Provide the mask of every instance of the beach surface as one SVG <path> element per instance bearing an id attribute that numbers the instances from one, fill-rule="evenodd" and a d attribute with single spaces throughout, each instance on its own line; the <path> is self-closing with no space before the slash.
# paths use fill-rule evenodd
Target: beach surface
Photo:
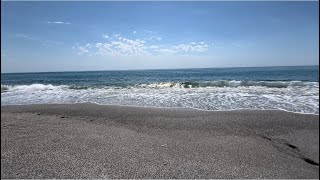
<path id="1" fill-rule="evenodd" d="M 191 109 L 167 108 L 154 108 L 121 106 L 86 104 L 65 105 L 61 104 L 6 106 L 1 106 L 1 178 L 146 178 L 288 178 L 308 178 L 319 179 L 319 116 L 293 113 L 282 111 L 262 111 L 248 110 L 226 111 L 203 111 Z"/>

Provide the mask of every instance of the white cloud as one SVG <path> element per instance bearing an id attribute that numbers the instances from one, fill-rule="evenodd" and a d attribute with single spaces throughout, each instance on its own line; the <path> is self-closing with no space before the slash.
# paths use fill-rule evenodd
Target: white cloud
<path id="1" fill-rule="evenodd" d="M 187 44 L 180 44 L 176 46 L 172 47 L 179 52 L 203 52 L 208 50 L 208 45 L 203 42 L 197 42 L 199 43 L 194 42 Z"/>
<path id="2" fill-rule="evenodd" d="M 89 50 L 85 47 L 81 46 L 79 47 L 78 48 L 79 51 L 78 54 L 81 55 L 89 53 Z"/>
<path id="3" fill-rule="evenodd" d="M 78 42 L 75 47 L 74 45 L 72 48 L 72 49 L 76 49 L 78 51 L 78 55 L 87 55 L 91 56 L 92 54 L 90 51 L 91 48 L 92 50 L 93 46 L 89 43 L 87 43 L 87 44 L 83 46 L 79 46 Z"/>
<path id="4" fill-rule="evenodd" d="M 133 34 L 136 34 L 137 32 L 138 31 L 133 31 Z"/>
<path id="5" fill-rule="evenodd" d="M 160 47 L 158 46 L 152 45 L 148 47 L 151 49 L 156 49 Z"/>
<path id="6" fill-rule="evenodd" d="M 110 56 L 119 55 L 149 55 L 149 53 L 146 49 L 148 48 L 145 45 L 145 41 L 144 41 L 137 39 L 134 40 L 126 38 L 120 37 L 118 39 L 118 40 L 102 43 L 96 43 L 95 46 L 97 49 L 96 54 L 103 55 L 112 55 Z M 117 34 L 113 36 L 120 36 L 121 35 Z"/>
<path id="7" fill-rule="evenodd" d="M 208 46 L 206 43 L 202 42 L 190 42 L 192 43 L 183 44 L 179 44 L 174 46 L 170 46 L 165 48 L 161 48 L 161 50 L 159 46 L 152 45 L 148 47 L 150 48 L 148 49 L 153 49 L 153 51 L 166 55 L 173 54 L 189 54 L 195 52 L 204 52 L 208 50 Z"/>
<path id="8" fill-rule="evenodd" d="M 50 22 L 50 21 L 46 23 L 51 24 L 66 24 L 67 25 L 72 23 L 68 22 L 56 21 Z"/>
<path id="9" fill-rule="evenodd" d="M 237 43 L 232 43 L 233 47 L 234 46 L 240 47 L 241 45 Z"/>
<path id="10" fill-rule="evenodd" d="M 88 43 L 84 46 L 87 48 L 92 48 L 91 44 L 89 43 Z"/>
<path id="11" fill-rule="evenodd" d="M 150 37 L 146 37 L 145 39 L 151 41 L 158 40 L 156 41 L 161 41 L 162 39 L 162 37 L 158 36 L 148 36 Z"/>
<path id="12" fill-rule="evenodd" d="M 102 34 L 102 37 L 105 39 L 109 39 L 109 36 L 106 34 Z"/>
<path id="13" fill-rule="evenodd" d="M 163 48 L 165 49 L 159 49 L 155 50 L 155 51 L 165 55 L 174 54 L 178 52 L 172 49 L 167 49 Z"/>
<path id="14" fill-rule="evenodd" d="M 208 45 L 204 42 L 194 42 L 182 44 L 174 45 L 159 45 L 151 44 L 153 41 L 146 42 L 146 41 L 139 39 L 131 39 L 120 36 L 122 35 L 113 33 L 111 37 L 106 34 L 101 35 L 105 39 L 105 42 L 88 43 L 84 45 L 80 46 L 78 45 L 76 49 L 78 49 L 80 55 L 87 54 L 93 54 L 105 56 L 113 56 L 124 55 L 130 56 L 134 55 L 135 56 L 156 55 L 183 54 L 188 54 L 196 52 L 204 52 L 208 50 Z M 157 38 L 161 39 L 160 37 Z"/>
<path id="15" fill-rule="evenodd" d="M 102 47 L 103 44 L 101 43 L 96 43 L 96 47 L 98 48 Z"/>
<path id="16" fill-rule="evenodd" d="M 63 43 L 61 42 L 51 40 L 43 40 L 42 39 L 43 43 L 54 45 L 58 45 Z"/>
<path id="17" fill-rule="evenodd" d="M 211 47 L 220 49 L 225 47 L 226 45 L 224 42 L 220 41 L 215 41 L 211 43 Z"/>
<path id="18" fill-rule="evenodd" d="M 41 45 L 45 47 L 50 47 L 51 45 L 44 43 Z"/>
<path id="19" fill-rule="evenodd" d="M 17 34 L 14 36 L 23 38 L 27 38 L 30 37 L 24 34 Z"/>

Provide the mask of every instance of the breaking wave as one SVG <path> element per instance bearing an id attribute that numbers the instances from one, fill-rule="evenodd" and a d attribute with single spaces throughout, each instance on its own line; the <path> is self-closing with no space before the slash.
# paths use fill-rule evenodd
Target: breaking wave
<path id="1" fill-rule="evenodd" d="M 146 84 L 138 85 L 139 87 L 160 88 L 174 87 L 187 88 L 212 87 L 230 87 L 251 86 L 259 86 L 266 87 L 283 88 L 292 87 L 299 86 L 297 87 L 310 86 L 319 86 L 319 82 L 312 82 L 292 81 L 245 81 L 225 80 L 219 80 L 217 81 L 212 81 L 196 82 L 192 82 L 188 81 L 180 83 L 178 82 L 163 82 L 150 84 Z"/>
<path id="2" fill-rule="evenodd" d="M 59 103 L 74 103 L 91 102 L 99 104 L 131 105 L 138 106 L 165 107 L 183 107 L 207 110 L 256 109 L 254 110 L 273 109 L 285 110 L 293 112 L 304 113 L 319 114 L 319 82 L 287 81 L 247 81 L 221 80 L 219 81 L 210 81 L 194 82 L 190 81 L 180 82 L 160 82 L 145 84 L 137 84 L 121 86 L 109 86 L 105 85 L 93 86 L 61 85 L 42 84 L 20 85 L 1 85 L 1 105 L 36 104 Z"/>
<path id="3" fill-rule="evenodd" d="M 101 86 L 103 85 L 95 86 L 88 86 L 66 85 L 59 85 L 55 86 L 50 84 L 42 84 L 20 85 L 16 85 L 12 86 L 8 85 L 1 85 L 1 92 L 6 91 L 24 90 L 35 91 L 39 91 L 59 89 L 72 89 L 76 90 L 91 89 L 119 88 L 157 88 L 155 89 L 164 88 L 195 88 L 218 87 L 248 87 L 255 86 L 271 88 L 279 88 L 302 87 L 310 87 L 319 88 L 319 82 L 313 82 L 291 81 L 250 81 L 220 80 L 217 81 L 211 81 L 193 82 L 189 81 L 181 82 L 161 82 L 146 84 L 139 84 L 123 86 Z"/>

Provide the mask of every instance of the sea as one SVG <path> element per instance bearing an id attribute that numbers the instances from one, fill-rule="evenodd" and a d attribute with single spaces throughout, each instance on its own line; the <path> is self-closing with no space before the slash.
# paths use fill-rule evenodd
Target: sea
<path id="1" fill-rule="evenodd" d="M 160 107 L 164 108 L 175 107 L 214 111 L 220 111 L 246 109 L 255 110 L 281 110 L 299 113 L 310 114 L 319 114 L 319 66 L 294 66 L 290 67 L 259 67 L 184 69 L 150 70 L 93 71 L 73 72 L 51 72 L 29 73 L 1 73 L 1 106 L 12 105 L 43 104 L 65 104 L 84 103 L 89 102 L 104 105 L 124 105 L 150 107 Z"/>

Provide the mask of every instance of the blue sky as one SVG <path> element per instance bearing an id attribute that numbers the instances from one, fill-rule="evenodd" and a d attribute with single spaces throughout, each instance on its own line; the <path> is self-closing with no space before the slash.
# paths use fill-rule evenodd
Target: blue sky
<path id="1" fill-rule="evenodd" d="M 318 2 L 228 2 L 223 2 L 1 2 L 1 72 L 34 72 L 57 71 L 98 70 L 143 69 L 189 68 L 260 66 L 318 65 L 319 53 L 319 45 Z"/>

